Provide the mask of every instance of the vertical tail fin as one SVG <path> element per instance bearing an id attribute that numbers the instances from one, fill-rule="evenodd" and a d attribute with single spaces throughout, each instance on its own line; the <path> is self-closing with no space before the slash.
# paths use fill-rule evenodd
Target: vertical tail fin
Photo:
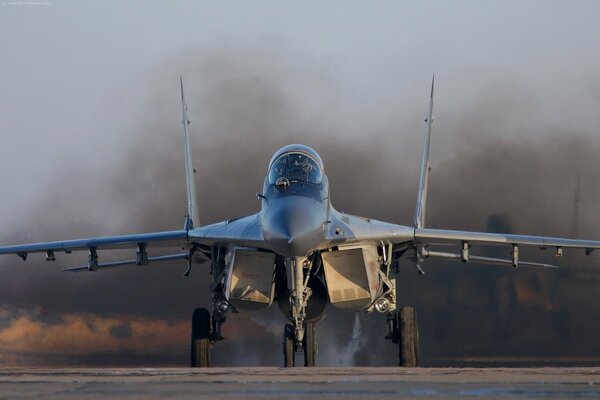
<path id="1" fill-rule="evenodd" d="M 581 187 L 580 183 L 581 179 L 581 174 L 578 172 L 575 184 L 574 193 L 574 200 L 573 205 L 574 205 L 572 217 L 572 226 L 570 238 L 575 238 L 578 233 L 579 217 L 580 197 Z"/>
<path id="2" fill-rule="evenodd" d="M 187 116 L 187 105 L 185 101 L 182 78 L 180 77 L 182 108 L 182 122 L 184 130 L 185 167 L 187 191 L 187 198 L 188 214 L 185 221 L 184 229 L 191 229 L 195 226 L 199 226 L 199 211 L 196 196 L 196 189 L 194 176 L 195 172 L 192 162 L 190 142 L 190 137 L 188 131 L 188 126 L 190 122 Z"/>
<path id="3" fill-rule="evenodd" d="M 420 176 L 417 201 L 414 222 L 416 228 L 423 228 L 425 225 L 426 207 L 427 199 L 428 183 L 430 168 L 429 156 L 433 108 L 434 76 L 432 80 L 431 92 L 427 112 L 425 119 L 425 131 L 423 155 Z"/>

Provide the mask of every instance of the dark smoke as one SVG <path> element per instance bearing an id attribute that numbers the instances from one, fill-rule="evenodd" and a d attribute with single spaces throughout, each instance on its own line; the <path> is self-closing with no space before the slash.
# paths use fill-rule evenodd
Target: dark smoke
<path id="1" fill-rule="evenodd" d="M 2 243 L 44 240 L 181 228 L 186 210 L 177 74 L 184 74 L 190 115 L 202 224 L 257 212 L 259 204 L 253 194 L 260 190 L 270 155 L 285 144 L 299 142 L 313 147 L 321 154 L 331 183 L 333 204 L 340 210 L 402 224 L 411 224 L 415 200 L 425 97 L 399 113 L 397 103 L 383 103 L 378 113 L 387 117 L 373 121 L 344 98 L 333 77 L 295 67 L 266 54 L 212 52 L 181 60 L 142 75 L 130 90 L 145 89 L 139 107 L 119 141 L 97 151 L 97 157 L 107 157 L 106 169 L 79 177 L 77 162 L 64 161 L 64 178 L 53 180 L 41 191 L 38 205 L 27 217 L 30 222 L 12 231 L 4 226 Z M 502 76 L 497 84 L 487 86 L 480 97 L 455 106 L 459 113 L 450 114 L 437 102 L 439 120 L 434 125 L 428 225 L 434 227 L 563 236 L 571 233 L 575 179 L 580 174 L 578 236 L 599 239 L 596 180 L 599 144 L 592 129 L 599 121 L 581 121 L 580 127 L 571 124 L 543 125 L 544 99 L 525 97 L 502 90 Z M 184 264 L 174 264 L 141 269 L 71 275 L 58 272 L 64 267 L 85 262 L 85 255 L 60 256 L 56 264 L 45 263 L 40 255 L 24 263 L 15 257 L 1 258 L 0 305 L 0 348 L 8 361 L 46 363 L 186 365 L 188 353 L 186 325 L 194 307 L 210 305 L 208 266 L 195 266 L 190 279 L 183 278 Z M 567 251 L 561 272 L 426 262 L 427 275 L 419 277 L 410 263 L 403 263 L 398 279 L 400 304 L 415 304 L 420 314 L 423 355 L 426 362 L 469 356 L 600 356 L 597 338 L 600 333 L 599 305 L 594 302 L 600 277 L 597 257 Z M 361 316 L 358 330 L 353 314 L 332 310 L 319 328 L 320 364 L 396 365 L 395 347 L 385 341 L 385 316 Z M 280 337 L 284 321 L 275 307 L 260 312 L 231 315 L 223 330 L 227 341 L 218 344 L 214 359 L 218 365 L 280 365 Z M 73 354 L 60 347 L 56 352 L 18 335 L 22 332 L 43 332 L 78 326 L 89 341 Z M 520 128 L 510 118 L 522 118 L 525 113 L 540 119 L 539 128 Z M 20 342 L 33 343 L 31 350 L 7 354 L 6 348 Z M 530 260 L 555 262 L 549 253 L 525 252 Z M 359 342 L 361 346 L 352 357 L 340 358 L 339 353 Z M 508 250 L 482 249 L 481 253 L 508 257 Z M 98 347 L 91 332 L 97 332 L 104 344 Z M 162 345 L 155 332 L 170 336 Z M 114 107 L 119 107 L 119 93 L 114 93 Z M 132 255 L 106 254 L 107 259 Z M 358 342 L 357 329 L 365 338 Z"/>

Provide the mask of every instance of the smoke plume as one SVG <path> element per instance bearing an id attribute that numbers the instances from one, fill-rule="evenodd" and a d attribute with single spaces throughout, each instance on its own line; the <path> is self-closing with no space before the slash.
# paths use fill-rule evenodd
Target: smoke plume
<path id="1" fill-rule="evenodd" d="M 334 76 L 291 65 L 264 52 L 198 51 L 199 56 L 186 56 L 141 74 L 126 90 L 141 93 L 138 109 L 113 140 L 94 150 L 107 161 L 100 169 L 78 174 L 78 159 L 64 153 L 60 178 L 48 177 L 48 186 L 39 189 L 39 203 L 26 215 L 27 225 L 2 227 L 2 244 L 28 242 L 181 228 L 186 211 L 178 79 L 182 72 L 186 88 L 202 225 L 256 212 L 259 206 L 254 194 L 260 191 L 270 156 L 282 145 L 299 142 L 313 147 L 322 156 L 331 186 L 333 203 L 339 210 L 410 226 L 415 202 L 422 127 L 427 91 L 425 78 L 422 92 L 400 91 L 380 104 L 375 115 L 367 115 L 358 101 L 351 101 Z M 527 85 L 500 74 L 474 98 L 463 98 L 456 92 L 451 103 L 436 102 L 427 226 L 452 229 L 501 230 L 551 236 L 570 235 L 575 195 L 578 209 L 577 236 L 600 239 L 597 176 L 599 115 L 587 115 L 575 121 L 569 117 L 569 104 L 560 109 L 542 92 L 529 93 Z M 0 303 L 6 305 L 0 316 L 0 351 L 5 360 L 26 359 L 33 363 L 160 364 L 188 364 L 188 327 L 193 308 L 210 305 L 208 265 L 195 266 L 189 279 L 181 277 L 186 267 L 180 263 L 108 272 L 62 274 L 61 268 L 85 263 L 85 255 L 60 256 L 55 264 L 32 255 L 26 264 L 14 256 L 1 258 Z M 429 260 L 424 265 L 427 275 L 418 277 L 411 263 L 403 263 L 397 280 L 400 304 L 416 305 L 419 315 L 424 362 L 468 355 L 558 356 L 571 355 L 600 356 L 598 303 L 589 301 L 597 296 L 600 274 L 597 256 L 567 251 L 560 272 L 443 263 Z M 319 326 L 319 364 L 397 365 L 396 347 L 382 339 L 386 334 L 385 315 L 356 316 L 329 308 L 327 317 Z M 222 331 L 227 340 L 218 344 L 213 358 L 217 365 L 280 365 L 282 319 L 276 306 L 260 312 L 230 315 Z M 529 260 L 555 262 L 550 252 L 526 251 Z M 107 114 L 123 105 L 119 91 L 114 89 Z M 599 95 L 582 87 L 580 97 L 599 105 Z M 103 260 L 132 256 L 126 252 L 100 253 Z M 329 350 L 342 348 L 345 342 L 348 356 L 340 358 Z M 580 175 L 580 190 L 574 195 L 575 180 Z M 518 93 L 505 90 L 507 81 Z"/>

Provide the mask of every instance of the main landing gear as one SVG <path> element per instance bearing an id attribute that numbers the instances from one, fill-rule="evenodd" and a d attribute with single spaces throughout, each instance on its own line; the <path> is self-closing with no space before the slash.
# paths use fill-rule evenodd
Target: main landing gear
<path id="1" fill-rule="evenodd" d="M 210 349 L 211 345 L 210 334 L 210 329 L 211 325 L 210 314 L 208 310 L 204 308 L 199 308 L 194 311 L 192 319 L 191 355 L 191 367 L 209 367 L 210 363 Z"/>
<path id="2" fill-rule="evenodd" d="M 399 345 L 399 365 L 403 367 L 417 367 L 419 363 L 419 339 L 418 320 L 416 311 L 413 307 L 405 306 L 398 312 L 390 312 L 387 319 L 389 332 L 386 338 Z M 283 344 L 284 367 L 296 367 L 296 353 L 304 354 L 304 366 L 310 367 L 315 365 L 315 357 L 317 353 L 317 343 L 314 322 L 305 322 L 303 329 L 304 334 L 301 343 L 296 340 L 296 329 L 292 323 L 287 323 L 284 328 Z M 210 367 L 211 329 L 211 320 L 209 311 L 203 307 L 194 311 L 192 322 L 191 367 Z"/>
<path id="3" fill-rule="evenodd" d="M 289 322 L 285 325 L 282 344 L 285 367 L 296 367 L 296 355 L 301 354 L 304 359 L 304 366 L 314 366 L 317 352 L 317 344 L 315 326 L 323 317 L 327 302 L 327 291 L 321 266 L 321 257 L 313 255 L 308 257 L 296 258 L 277 258 L 275 270 L 275 286 L 277 302 L 283 314 L 288 316 Z M 213 247 L 211 274 L 213 278 L 211 289 L 213 295 L 211 312 L 203 307 L 195 310 L 192 318 L 191 367 L 210 367 L 210 350 L 213 344 L 223 339 L 220 326 L 225 322 L 227 311 L 236 312 L 234 306 L 229 303 L 224 293 L 225 268 L 224 253 Z M 419 363 L 419 337 L 417 313 L 413 307 L 406 306 L 399 311 L 394 310 L 395 304 L 391 299 L 395 299 L 394 283 L 385 281 L 388 291 L 372 305 L 372 309 L 387 314 L 388 333 L 386 338 L 399 346 L 399 364 L 404 367 L 416 367 Z"/>
<path id="4" fill-rule="evenodd" d="M 210 287 L 212 295 L 212 316 L 208 309 L 204 308 L 199 308 L 194 311 L 192 319 L 191 358 L 191 367 L 210 367 L 210 351 L 213 344 L 224 339 L 221 334 L 221 327 L 226 319 L 226 315 L 228 311 L 236 312 L 235 308 L 228 302 L 224 292 L 224 281 L 226 276 L 225 251 L 219 248 L 211 248 L 211 273 L 213 281 Z"/>

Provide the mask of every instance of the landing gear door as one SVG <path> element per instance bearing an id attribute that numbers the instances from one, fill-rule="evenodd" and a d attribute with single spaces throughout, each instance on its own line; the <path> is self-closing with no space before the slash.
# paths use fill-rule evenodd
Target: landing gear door
<path id="1" fill-rule="evenodd" d="M 228 273 L 226 287 L 226 295 L 230 303 L 236 307 L 243 309 L 260 309 L 268 306 L 273 302 L 274 296 L 274 287 L 275 253 L 261 252 L 252 249 L 240 248 L 229 248 L 226 257 L 227 269 Z"/>
<path id="2" fill-rule="evenodd" d="M 376 246 L 361 246 L 363 247 L 341 248 L 337 251 L 323 252 L 322 257 L 330 302 L 336 307 L 353 310 L 357 310 L 367 308 L 376 296 L 379 284 L 379 278 L 377 274 L 378 265 L 377 260 L 378 255 Z"/>

